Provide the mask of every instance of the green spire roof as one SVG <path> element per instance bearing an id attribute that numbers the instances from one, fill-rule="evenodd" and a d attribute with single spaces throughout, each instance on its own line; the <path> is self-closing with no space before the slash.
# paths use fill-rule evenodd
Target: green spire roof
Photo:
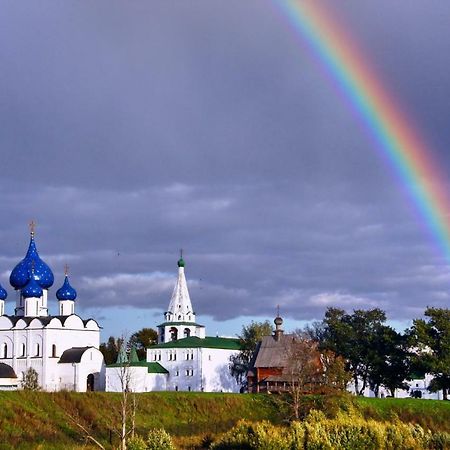
<path id="1" fill-rule="evenodd" d="M 126 349 L 124 343 L 122 343 L 120 347 L 116 363 L 119 364 L 123 364 L 128 362 L 127 354 L 126 353 Z"/>
<path id="2" fill-rule="evenodd" d="M 180 258 L 178 261 L 178 267 L 185 267 L 185 260 L 184 262 L 183 258 Z"/>
<path id="3" fill-rule="evenodd" d="M 130 363 L 134 363 L 139 362 L 139 358 L 137 354 L 136 348 L 134 346 L 131 348 L 129 360 Z"/>

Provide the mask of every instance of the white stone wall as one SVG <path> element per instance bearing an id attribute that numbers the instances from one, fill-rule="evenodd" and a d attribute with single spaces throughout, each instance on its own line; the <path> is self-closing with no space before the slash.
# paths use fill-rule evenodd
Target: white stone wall
<path id="1" fill-rule="evenodd" d="M 202 372 L 203 380 L 202 382 L 204 391 L 211 392 L 239 392 L 240 386 L 232 376 L 230 370 L 230 357 L 240 352 L 233 350 L 204 348 L 201 355 L 202 359 Z"/>
<path id="2" fill-rule="evenodd" d="M 134 392 L 166 391 L 168 374 L 162 374 L 148 373 L 147 367 L 126 367 L 122 368 L 118 367 L 108 367 L 106 370 L 106 391 L 113 392 L 121 392 L 125 384 L 121 381 L 128 378 L 129 389 Z"/>

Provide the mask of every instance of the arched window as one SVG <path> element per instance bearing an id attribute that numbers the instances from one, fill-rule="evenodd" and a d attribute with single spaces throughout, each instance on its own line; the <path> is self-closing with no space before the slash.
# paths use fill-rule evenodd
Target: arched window
<path id="1" fill-rule="evenodd" d="M 39 356 L 40 354 L 40 344 L 38 343 L 36 343 L 36 351 L 35 356 Z"/>
<path id="2" fill-rule="evenodd" d="M 7 358 L 8 356 L 8 350 L 7 343 L 4 343 L 3 346 L 3 350 L 2 354 L 3 358 Z"/>
<path id="3" fill-rule="evenodd" d="M 52 347 L 52 357 L 56 357 L 56 344 L 53 344 Z"/>
<path id="4" fill-rule="evenodd" d="M 21 345 L 21 357 L 25 357 L 26 355 L 26 345 L 27 344 L 23 343 Z"/>
<path id="5" fill-rule="evenodd" d="M 174 327 L 172 327 L 169 332 L 170 332 L 171 338 L 172 341 L 176 341 L 178 337 L 178 330 Z"/>
<path id="6" fill-rule="evenodd" d="M 191 332 L 189 328 L 185 328 L 184 331 L 184 338 L 186 338 L 190 337 L 190 334 Z"/>

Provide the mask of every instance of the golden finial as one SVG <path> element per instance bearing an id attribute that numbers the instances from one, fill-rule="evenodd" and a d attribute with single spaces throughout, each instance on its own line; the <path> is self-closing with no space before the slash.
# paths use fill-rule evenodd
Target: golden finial
<path id="1" fill-rule="evenodd" d="M 65 276 L 68 276 L 69 272 L 69 268 L 68 264 L 65 264 L 64 268 L 64 272 Z"/>
<path id="2" fill-rule="evenodd" d="M 34 236 L 35 232 L 36 223 L 35 223 L 33 219 L 29 224 L 30 232 L 31 236 Z"/>

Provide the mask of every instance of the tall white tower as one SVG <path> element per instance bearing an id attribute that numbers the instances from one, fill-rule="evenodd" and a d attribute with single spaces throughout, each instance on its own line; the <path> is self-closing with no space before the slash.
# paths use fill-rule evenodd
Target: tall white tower
<path id="1" fill-rule="evenodd" d="M 185 276 L 185 262 L 182 255 L 178 261 L 178 276 L 169 305 L 168 309 L 164 314 L 165 322 L 158 326 L 158 342 L 162 343 L 194 336 L 201 338 L 205 338 L 205 327 L 196 323 L 196 316 L 192 306 Z"/>

